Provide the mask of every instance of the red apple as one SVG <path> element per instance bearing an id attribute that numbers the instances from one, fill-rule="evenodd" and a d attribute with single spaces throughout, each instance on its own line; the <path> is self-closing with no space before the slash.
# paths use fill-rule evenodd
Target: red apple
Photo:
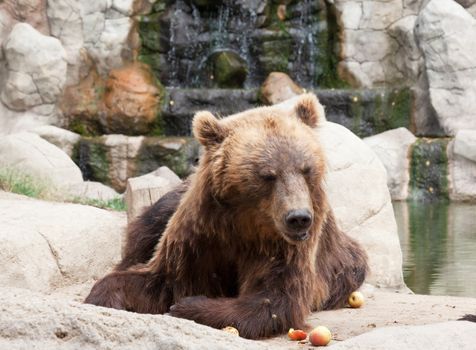
<path id="1" fill-rule="evenodd" d="M 359 308 L 364 304 L 364 300 L 365 300 L 363 295 L 361 292 L 355 291 L 349 297 L 348 302 L 351 308 Z"/>
<path id="2" fill-rule="evenodd" d="M 327 327 L 323 326 L 318 326 L 311 331 L 309 335 L 309 340 L 312 345 L 317 346 L 326 346 L 330 341 L 332 337 L 332 335 L 330 331 Z"/>
<path id="3" fill-rule="evenodd" d="M 307 334 L 305 331 L 301 330 L 296 330 L 292 328 L 290 328 L 288 332 L 288 336 L 290 340 L 294 340 L 298 341 L 303 340 L 307 338 Z"/>

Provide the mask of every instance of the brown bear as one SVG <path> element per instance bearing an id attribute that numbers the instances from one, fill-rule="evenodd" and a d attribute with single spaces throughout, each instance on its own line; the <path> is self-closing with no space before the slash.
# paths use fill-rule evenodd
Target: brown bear
<path id="1" fill-rule="evenodd" d="M 323 189 L 325 158 L 314 130 L 320 118 L 321 105 L 313 94 L 300 95 L 290 109 L 280 106 L 260 107 L 219 120 L 208 112 L 198 112 L 193 119 L 193 133 L 205 149 L 196 171 L 185 183 L 163 197 L 130 226 L 124 259 L 114 271 L 95 284 L 85 302 L 97 305 L 143 313 L 168 313 L 216 328 L 231 326 L 237 327 L 241 336 L 252 339 L 267 337 L 286 332 L 290 328 L 304 328 L 306 316 L 312 311 L 343 307 L 349 295 L 363 283 L 368 269 L 366 254 L 358 244 L 339 230 Z"/>

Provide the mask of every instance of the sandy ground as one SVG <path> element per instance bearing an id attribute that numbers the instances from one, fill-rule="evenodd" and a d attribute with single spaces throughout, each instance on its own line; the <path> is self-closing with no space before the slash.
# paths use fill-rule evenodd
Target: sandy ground
<path id="1" fill-rule="evenodd" d="M 366 284 L 361 290 L 365 297 L 365 303 L 361 308 L 355 309 L 349 308 L 313 313 L 307 321 L 311 328 L 321 325 L 328 327 L 333 335 L 333 339 L 329 345 L 335 344 L 346 339 L 365 333 L 377 328 L 390 326 L 413 325 L 420 325 L 455 320 L 468 313 L 476 314 L 476 298 L 468 298 L 445 296 L 434 296 L 410 294 L 406 292 L 398 292 L 382 291 Z M 92 282 L 67 288 L 57 290 L 53 295 L 71 299 L 81 302 L 90 290 Z M 287 349 L 315 349 L 306 341 L 301 343 L 288 340 L 287 335 L 265 340 L 272 348 Z"/>
<path id="2" fill-rule="evenodd" d="M 420 325 L 451 320 L 455 320 L 468 313 L 476 314 L 476 298 L 467 298 L 444 296 L 434 296 L 406 294 L 374 290 L 366 293 L 366 304 L 358 309 L 348 308 L 330 311 L 325 311 L 312 314 L 307 322 L 313 327 L 323 325 L 329 328 L 334 336 L 330 345 L 335 344 L 340 341 L 353 337 L 380 327 L 406 325 Z M 288 340 L 286 335 L 265 341 L 280 348 L 286 347 L 290 349 L 305 348 L 314 348 L 307 342 L 300 343 Z"/>

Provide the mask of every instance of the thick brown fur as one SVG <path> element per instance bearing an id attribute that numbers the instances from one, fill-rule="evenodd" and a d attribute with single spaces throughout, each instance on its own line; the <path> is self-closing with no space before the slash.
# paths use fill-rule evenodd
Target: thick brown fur
<path id="1" fill-rule="evenodd" d="M 349 295 L 363 283 L 368 268 L 366 254 L 359 245 L 339 230 L 323 189 L 325 166 L 324 156 L 313 130 L 320 118 L 318 101 L 313 94 L 300 96 L 291 110 L 278 106 L 258 108 L 219 120 L 207 111 L 195 115 L 193 128 L 195 136 L 206 148 L 197 170 L 185 184 L 165 196 L 134 222 L 129 229 L 125 257 L 113 272 L 96 283 L 85 303 L 144 313 L 166 313 L 218 328 L 233 326 L 239 330 L 241 336 L 253 339 L 267 337 L 286 332 L 290 327 L 305 328 L 305 318 L 312 311 L 344 306 Z M 309 213 L 309 225 L 302 229 L 293 227 L 288 217 L 297 211 Z"/>

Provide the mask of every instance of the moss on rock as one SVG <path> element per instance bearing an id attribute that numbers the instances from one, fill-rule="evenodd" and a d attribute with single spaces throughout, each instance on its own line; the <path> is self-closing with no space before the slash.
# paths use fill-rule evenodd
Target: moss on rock
<path id="1" fill-rule="evenodd" d="M 435 139 L 428 139 L 424 138 L 419 140 L 411 147 L 410 177 L 409 198 L 416 201 L 421 201 L 448 200 L 448 165 L 447 148 L 449 140 L 445 138 Z"/>
<path id="2" fill-rule="evenodd" d="M 147 137 L 143 142 L 138 154 L 136 161 L 136 176 L 151 172 L 164 165 L 168 167 L 180 177 L 187 177 L 191 172 L 193 167 L 198 160 L 199 152 L 199 146 L 195 139 L 183 137 Z"/>
<path id="3" fill-rule="evenodd" d="M 108 156 L 108 149 L 103 143 L 101 138 L 82 138 L 75 146 L 72 159 L 78 166 L 81 170 L 84 180 L 97 181 L 109 185 L 111 184 L 109 173 L 110 169 L 110 162 Z"/>
<path id="4" fill-rule="evenodd" d="M 243 60 L 237 53 L 230 51 L 223 51 L 217 53 L 212 56 L 213 74 L 214 80 L 217 83 L 218 87 L 225 88 L 242 88 L 247 76 L 248 72 L 245 60 Z"/>

